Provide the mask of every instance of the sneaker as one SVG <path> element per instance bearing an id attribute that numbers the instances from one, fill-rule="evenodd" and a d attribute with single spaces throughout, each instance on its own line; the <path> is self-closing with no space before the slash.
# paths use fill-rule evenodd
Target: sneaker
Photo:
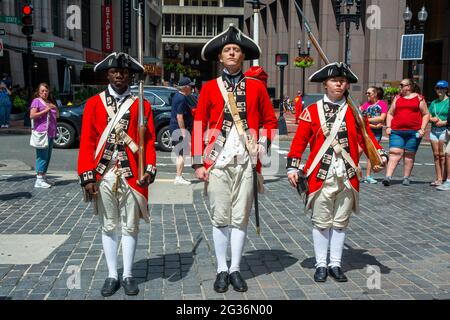
<path id="1" fill-rule="evenodd" d="M 4 125 L 4 128 L 9 128 L 9 125 L 7 124 L 8 125 Z"/>
<path id="2" fill-rule="evenodd" d="M 445 182 L 441 185 L 435 188 L 438 190 L 441 191 L 450 191 L 450 182 L 448 181 Z"/>
<path id="3" fill-rule="evenodd" d="M 386 186 L 390 186 L 391 184 L 391 177 L 385 177 L 382 182 L 383 185 Z"/>
<path id="4" fill-rule="evenodd" d="M 34 186 L 36 188 L 42 188 L 46 189 L 51 187 L 51 185 L 46 182 L 43 178 L 37 178 Z"/>
<path id="5" fill-rule="evenodd" d="M 376 184 L 379 182 L 370 176 L 369 176 L 363 181 L 366 183 L 372 184 Z"/>
<path id="6" fill-rule="evenodd" d="M 190 181 L 186 180 L 181 176 L 176 176 L 175 180 L 174 181 L 174 185 L 190 185 L 191 183 Z"/>
<path id="7" fill-rule="evenodd" d="M 1 125 L 0 128 L 5 128 L 5 125 Z"/>
<path id="8" fill-rule="evenodd" d="M 408 177 L 404 177 L 402 184 L 402 185 L 407 186 L 411 185 L 410 184 L 410 178 Z"/>

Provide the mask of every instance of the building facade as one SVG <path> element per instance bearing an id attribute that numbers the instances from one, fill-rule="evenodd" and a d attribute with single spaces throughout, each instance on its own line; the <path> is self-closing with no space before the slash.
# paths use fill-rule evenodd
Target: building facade
<path id="1" fill-rule="evenodd" d="M 171 83 L 176 83 L 181 75 L 188 75 L 198 83 L 209 80 L 216 76 L 219 72 L 217 62 L 206 62 L 201 60 L 201 50 L 204 44 L 210 39 L 223 31 L 231 22 L 243 29 L 244 13 L 244 0 L 163 0 L 163 16 L 162 39 L 164 63 L 164 81 Z"/>
<path id="2" fill-rule="evenodd" d="M 421 85 L 428 99 L 433 99 L 433 86 L 438 79 L 450 79 L 450 62 L 449 45 L 450 19 L 446 18 L 450 13 L 450 2 L 446 0 L 429 0 L 425 1 L 411 0 L 362 0 L 362 14 L 359 31 L 355 29 L 355 24 L 351 25 L 349 63 L 352 69 L 358 76 L 360 81 L 351 88 L 352 94 L 359 103 L 365 101 L 365 89 L 371 85 L 386 86 L 395 85 L 408 74 L 409 63 L 400 60 L 401 37 L 405 32 L 405 24 L 403 14 L 408 4 L 414 14 L 413 23 L 417 23 L 417 14 L 424 4 L 429 15 L 425 25 L 424 59 L 417 61 L 417 72 L 414 77 Z M 269 73 L 268 86 L 276 92 L 276 97 L 280 96 L 279 90 L 280 71 L 275 65 L 275 53 L 289 53 L 289 65 L 285 70 L 284 92 L 292 98 L 302 88 L 303 80 L 302 69 L 294 67 L 294 60 L 299 54 L 297 45 L 300 39 L 303 52 L 308 40 L 301 17 L 296 8 L 295 2 L 302 8 L 311 24 L 312 30 L 330 61 L 344 61 L 345 52 L 344 47 L 345 28 L 343 24 L 337 31 L 335 15 L 333 8 L 334 0 L 272 0 L 263 2 L 267 5 L 260 11 L 259 39 L 263 54 L 259 62 Z M 311 55 L 315 62 L 313 66 L 305 70 L 305 94 L 323 92 L 321 84 L 312 84 L 307 80 L 310 75 L 325 64 L 320 60 L 316 49 L 312 46 Z M 251 7 L 245 7 L 245 32 L 253 36 L 253 12 Z"/>
<path id="3" fill-rule="evenodd" d="M 105 82 L 105 77 L 94 73 L 93 66 L 108 54 L 114 51 L 125 51 L 137 58 L 137 14 L 133 7 L 133 0 L 35 0 L 31 1 L 19 0 L 0 0 L 0 17 L 12 17 L 15 22 L 20 21 L 22 16 L 21 9 L 24 4 L 33 4 L 33 15 L 34 33 L 32 37 L 32 42 L 53 42 L 55 47 L 33 47 L 33 86 L 44 81 L 49 83 L 52 88 L 61 92 L 68 89 L 71 84 L 97 84 Z M 146 79 L 147 83 L 155 83 L 162 76 L 162 66 L 161 59 L 162 55 L 161 38 L 162 4 L 160 0 L 146 0 L 145 4 L 144 23 L 144 62 L 147 75 Z M 3 40 L 4 46 L 3 57 L 0 57 L 0 73 L 6 72 L 12 76 L 14 85 L 24 86 L 28 68 L 26 56 L 27 41 L 21 30 L 22 26 L 17 23 L 0 23 L 0 28 L 5 29 L 6 35 L 0 36 Z"/>

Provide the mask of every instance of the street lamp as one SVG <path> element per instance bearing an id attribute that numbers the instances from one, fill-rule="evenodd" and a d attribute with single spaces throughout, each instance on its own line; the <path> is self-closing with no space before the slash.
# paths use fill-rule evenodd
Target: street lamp
<path id="1" fill-rule="evenodd" d="M 407 6 L 403 14 L 403 18 L 405 22 L 405 34 L 423 34 L 424 32 L 425 23 L 428 17 L 428 13 L 424 5 L 421 9 L 417 15 L 417 19 L 419 23 L 418 29 L 412 22 L 413 17 L 413 13 L 408 6 Z M 417 60 L 410 60 L 408 63 L 408 77 L 412 79 L 416 70 Z"/>
<path id="2" fill-rule="evenodd" d="M 299 39 L 297 43 L 298 53 L 299 57 L 310 57 L 311 43 L 308 39 L 307 46 L 307 52 L 302 52 L 302 43 L 300 39 Z M 302 96 L 306 95 L 305 94 L 305 69 L 307 68 L 301 68 L 303 69 L 302 72 Z"/>
<path id="3" fill-rule="evenodd" d="M 252 0 L 250 1 L 245 1 L 250 4 L 251 4 L 253 9 L 254 15 L 253 35 L 253 39 L 258 46 L 259 44 L 259 14 L 261 7 L 266 5 L 260 2 L 262 1 L 256 0 Z M 253 60 L 253 66 L 258 66 L 259 64 L 259 59 L 257 59 Z"/>
<path id="4" fill-rule="evenodd" d="M 349 44 L 351 22 L 355 23 L 356 28 L 358 31 L 359 27 L 361 18 L 361 0 L 334 0 L 333 10 L 335 14 L 337 30 L 339 31 L 341 22 L 345 22 L 346 33 L 345 34 L 345 63 L 348 64 Z M 352 7 L 356 2 L 356 13 L 350 13 Z M 346 12 L 347 13 L 341 13 L 342 6 Z"/>

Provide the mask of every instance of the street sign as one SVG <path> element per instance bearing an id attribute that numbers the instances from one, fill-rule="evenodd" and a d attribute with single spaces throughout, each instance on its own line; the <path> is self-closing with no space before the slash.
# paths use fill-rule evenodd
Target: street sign
<path id="1" fill-rule="evenodd" d="M 3 57 L 3 39 L 0 38 L 0 57 Z"/>
<path id="2" fill-rule="evenodd" d="M 5 36 L 6 34 L 6 33 L 5 29 L 0 29 L 0 36 Z"/>
<path id="3" fill-rule="evenodd" d="M 54 46 L 54 42 L 32 42 L 32 47 L 42 47 L 53 48 Z"/>
<path id="4" fill-rule="evenodd" d="M 406 35 L 402 35 L 401 46 L 400 60 L 422 60 L 423 56 L 424 34 L 410 34 Z"/>
<path id="5" fill-rule="evenodd" d="M 21 23 L 21 19 L 19 17 L 13 16 L 0 16 L 0 23 L 5 23 L 16 24 L 20 25 Z"/>
<path id="6" fill-rule="evenodd" d="M 280 53 L 275 55 L 275 61 L 277 66 L 287 66 L 288 64 L 288 54 L 282 53 Z"/>

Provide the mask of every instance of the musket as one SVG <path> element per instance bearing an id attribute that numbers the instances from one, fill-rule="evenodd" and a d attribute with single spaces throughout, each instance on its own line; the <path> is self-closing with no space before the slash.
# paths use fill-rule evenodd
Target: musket
<path id="1" fill-rule="evenodd" d="M 366 126 L 361 114 L 350 94 L 347 97 L 347 103 L 349 106 L 357 123 L 361 130 L 364 142 L 366 146 L 367 150 L 367 155 L 372 166 L 382 166 L 383 162 L 379 153 L 373 142 L 370 138 L 367 132 Z M 311 27 L 307 18 L 302 10 L 296 1 L 293 1 L 302 17 L 306 31 L 311 42 L 313 44 L 322 60 L 327 64 L 331 63 L 329 60 L 312 31 Z"/>
<path id="2" fill-rule="evenodd" d="M 138 154 L 138 178 L 140 182 L 144 176 L 145 162 L 145 140 L 146 124 L 144 112 L 144 82 L 142 76 L 139 82 L 139 101 L 138 124 L 139 147 Z M 137 48 L 138 52 L 138 59 L 140 64 L 143 65 L 143 8 L 144 0 L 137 0 L 138 4 L 137 12 L 138 16 L 138 28 L 137 32 L 138 44 Z"/>

